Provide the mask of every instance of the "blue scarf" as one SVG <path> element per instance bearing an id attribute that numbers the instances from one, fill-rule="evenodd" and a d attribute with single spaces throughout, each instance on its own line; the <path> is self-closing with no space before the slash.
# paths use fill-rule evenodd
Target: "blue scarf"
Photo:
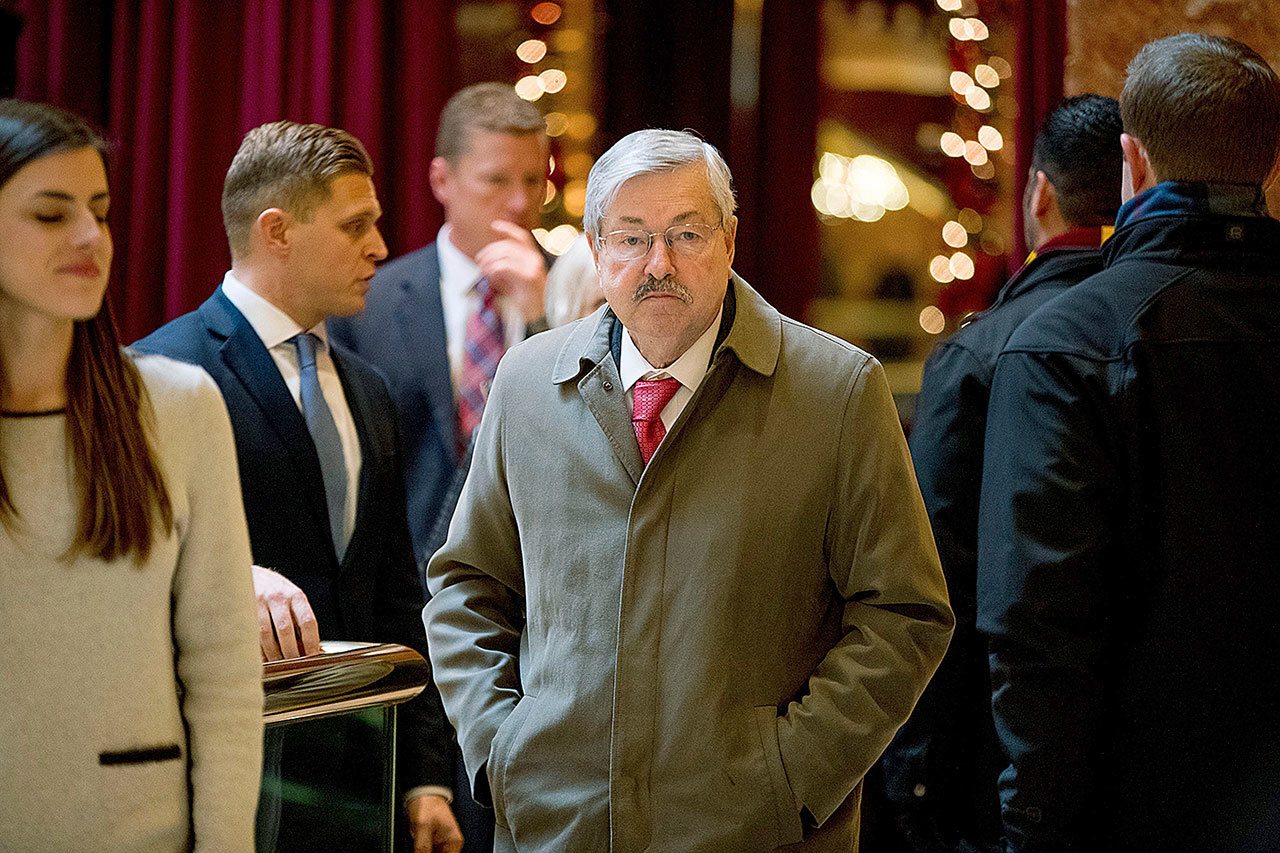
<path id="1" fill-rule="evenodd" d="M 1168 216 L 1193 216 L 1264 217 L 1269 215 L 1262 186 L 1254 184 L 1238 184 L 1165 181 L 1135 196 L 1119 208 L 1116 220 L 1117 229 L 1127 224 L 1150 218 Z"/>

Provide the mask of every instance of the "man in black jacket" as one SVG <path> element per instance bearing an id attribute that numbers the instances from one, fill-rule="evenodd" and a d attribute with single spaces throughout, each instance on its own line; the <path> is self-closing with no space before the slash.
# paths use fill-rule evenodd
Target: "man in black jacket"
<path id="1" fill-rule="evenodd" d="M 1273 851 L 1280 842 L 1280 713 L 1280 620 L 1275 614 L 1280 578 L 1280 224 L 1268 216 L 1263 194 L 1280 150 L 1280 78 L 1254 50 L 1225 37 L 1185 34 L 1150 43 L 1132 60 L 1122 96 L 1125 201 L 1104 251 L 1105 269 L 1044 306 L 1019 327 L 999 358 L 989 409 L 979 527 L 978 628 L 989 635 L 996 730 L 1009 759 L 1000 781 L 1003 825 L 1010 851 Z"/>
<path id="2" fill-rule="evenodd" d="M 957 629 L 943 663 L 912 714 L 881 760 L 888 819 L 879 823 L 898 849 L 913 851 L 950 851 L 962 840 L 978 846 L 996 844 L 1000 831 L 996 780 L 1003 762 L 992 725 L 986 643 L 975 630 L 977 520 L 988 400 L 997 357 L 1016 327 L 1046 301 L 1103 268 L 1099 246 L 1118 209 L 1121 172 L 1120 115 L 1116 99 L 1082 94 L 1064 101 L 1047 117 L 1036 140 L 1024 204 L 1029 260 L 1001 291 L 992 307 L 972 320 L 934 351 L 925 367 L 910 443 L 915 467 L 939 549 L 957 619 Z"/>

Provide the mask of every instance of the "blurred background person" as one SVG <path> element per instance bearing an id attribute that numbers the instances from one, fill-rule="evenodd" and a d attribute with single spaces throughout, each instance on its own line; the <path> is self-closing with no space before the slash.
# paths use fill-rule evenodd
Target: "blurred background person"
<path id="1" fill-rule="evenodd" d="M 430 163 L 430 190 L 443 209 L 445 221 L 434 241 L 378 268 L 363 313 L 330 320 L 332 339 L 374 365 L 385 377 L 396 408 L 405 445 L 405 481 L 408 517 L 416 564 L 424 566 L 433 553 L 431 533 L 439 523 L 447 528 L 457 496 L 451 491 L 457 470 L 467 468 L 469 439 L 481 416 L 498 362 L 509 347 L 547 327 L 544 312 L 547 260 L 529 230 L 539 225 L 548 169 L 548 142 L 542 113 L 506 84 L 485 81 L 455 92 L 441 111 L 434 155 Z M 460 760 L 455 760 L 454 804 L 469 851 L 486 851 L 492 848 L 492 819 L 471 798 Z"/>
<path id="2" fill-rule="evenodd" d="M 546 293 L 546 315 L 548 324 L 552 329 L 593 313 L 605 300 L 587 236 L 583 234 L 577 237 L 568 249 L 559 257 L 547 276 Z"/>
<path id="3" fill-rule="evenodd" d="M 1041 305 L 1102 268 L 1101 244 L 1120 204 L 1121 157 L 1119 104 L 1112 98 L 1089 94 L 1066 99 L 1048 116 L 1037 136 L 1024 202 L 1028 261 L 1000 292 L 992 308 L 975 317 L 935 350 L 926 364 L 909 445 L 939 550 L 958 624 L 941 667 L 881 760 L 884 807 L 881 842 L 887 850 L 938 851 L 954 849 L 959 842 L 994 846 L 1001 835 L 996 781 L 1004 762 L 993 729 L 986 642 L 975 629 L 977 527 L 987 407 L 997 357 L 1016 327 Z"/>
<path id="4" fill-rule="evenodd" d="M 202 370 L 154 356 L 134 358 L 122 353 L 104 295 L 112 258 L 103 142 L 78 118 L 53 107 L 5 100 L 0 103 L 0 586 L 0 682 L 5 686 L 0 704 L 0 850 L 251 851 L 262 749 L 262 694 L 248 544 L 228 415 L 214 384 Z"/>

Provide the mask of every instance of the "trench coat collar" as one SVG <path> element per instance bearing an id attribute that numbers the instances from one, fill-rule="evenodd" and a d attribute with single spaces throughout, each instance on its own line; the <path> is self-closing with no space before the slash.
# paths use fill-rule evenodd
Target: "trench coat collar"
<path id="1" fill-rule="evenodd" d="M 733 323 L 719 348 L 733 351 L 743 365 L 764 376 L 773 375 L 780 353 L 782 316 L 739 276 L 734 272 L 730 280 L 735 308 Z M 606 303 L 593 314 L 576 324 L 562 345 L 552 372 L 552 382 L 558 384 L 572 380 L 611 355 L 611 336 L 617 317 Z"/>

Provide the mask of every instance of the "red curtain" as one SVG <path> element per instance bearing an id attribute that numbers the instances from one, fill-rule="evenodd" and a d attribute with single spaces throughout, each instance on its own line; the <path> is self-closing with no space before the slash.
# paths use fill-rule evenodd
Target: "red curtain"
<path id="1" fill-rule="evenodd" d="M 819 4 L 766 0 L 761 10 L 759 101 L 745 145 L 731 145 L 730 152 L 742 210 L 735 265 L 783 314 L 803 320 L 819 287 L 821 250 L 818 217 L 810 199 L 816 155 L 819 100 Z"/>
<path id="2" fill-rule="evenodd" d="M 452 4 L 447 0 L 226 0 L 215 4 L 198 0 L 24 0 L 17 5 L 25 26 L 18 45 L 17 97 L 63 105 L 101 124 L 111 141 L 112 224 L 116 245 L 112 291 L 125 340 L 133 340 L 197 305 L 210 294 L 230 262 L 219 209 L 223 175 L 245 131 L 259 124 L 280 118 L 339 126 L 359 137 L 375 161 L 375 181 L 385 213 L 384 232 L 393 256 L 431 241 L 442 220 L 427 181 L 438 113 L 453 88 Z"/>
<path id="3" fill-rule="evenodd" d="M 1044 0 L 1010 4 L 1011 14 L 1016 18 L 1018 46 L 1014 73 L 1018 107 L 1016 123 L 1016 163 L 1017 191 L 1015 208 L 1014 249 L 1009 255 L 1011 268 L 1017 269 L 1025 257 L 1018 251 L 1024 244 L 1021 200 L 1031 162 L 1034 139 L 1041 123 L 1063 97 L 1065 63 L 1067 52 L 1066 0 Z"/>

